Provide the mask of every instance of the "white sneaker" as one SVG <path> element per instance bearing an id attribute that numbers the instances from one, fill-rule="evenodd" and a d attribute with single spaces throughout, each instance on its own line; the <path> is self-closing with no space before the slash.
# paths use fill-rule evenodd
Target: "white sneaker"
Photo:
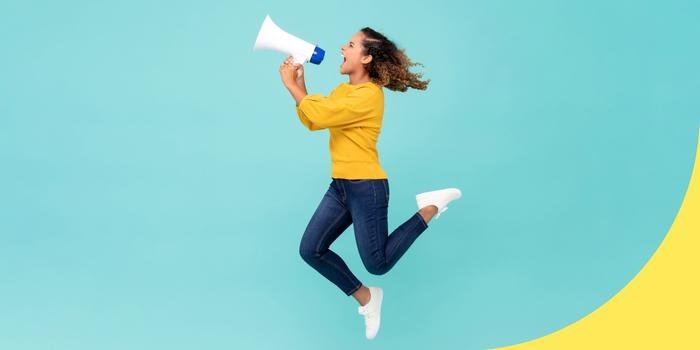
<path id="1" fill-rule="evenodd" d="M 358 313 L 365 316 L 365 328 L 366 338 L 370 340 L 374 338 L 379 330 L 380 322 L 381 307 L 383 296 L 383 290 L 378 287 L 368 287 L 370 291 L 370 299 L 368 303 L 363 306 L 358 306 Z"/>
<path id="2" fill-rule="evenodd" d="M 438 208 L 438 212 L 434 217 L 435 219 L 439 218 L 440 214 L 448 209 L 447 205 L 450 201 L 455 200 L 461 197 L 461 191 L 456 188 L 447 188 L 438 190 L 420 193 L 421 194 L 416 195 L 416 199 L 419 210 L 420 209 L 429 205 L 434 205 Z"/>

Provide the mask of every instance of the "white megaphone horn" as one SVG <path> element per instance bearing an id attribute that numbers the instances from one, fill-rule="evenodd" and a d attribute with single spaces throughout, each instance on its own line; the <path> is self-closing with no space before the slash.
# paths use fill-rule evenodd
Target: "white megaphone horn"
<path id="1" fill-rule="evenodd" d="M 325 51 L 319 47 L 309 43 L 297 37 L 286 32 L 277 26 L 271 19 L 268 14 L 264 20 L 257 36 L 253 50 L 260 49 L 270 49 L 282 52 L 292 56 L 295 63 L 303 64 L 309 62 L 319 65 L 325 56 Z"/>

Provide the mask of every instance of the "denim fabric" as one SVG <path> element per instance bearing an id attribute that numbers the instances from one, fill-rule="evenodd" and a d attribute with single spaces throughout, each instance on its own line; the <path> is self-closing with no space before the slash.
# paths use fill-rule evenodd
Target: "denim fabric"
<path id="1" fill-rule="evenodd" d="M 368 272 L 378 275 L 384 274 L 390 270 L 418 237 L 428 226 L 417 211 L 407 220 L 388 235 L 387 212 L 390 194 L 388 179 L 376 179 L 354 180 L 333 178 L 329 187 L 311 218 L 302 237 L 299 249 L 300 255 L 305 261 L 349 296 L 363 285 L 338 255 L 328 248 L 344 230 L 353 224 L 357 246 L 363 263 Z"/>

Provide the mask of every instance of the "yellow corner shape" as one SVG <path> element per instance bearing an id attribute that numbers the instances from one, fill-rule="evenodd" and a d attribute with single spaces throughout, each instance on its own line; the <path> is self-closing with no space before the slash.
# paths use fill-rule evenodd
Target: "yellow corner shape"
<path id="1" fill-rule="evenodd" d="M 699 133 L 694 166 L 686 193 L 680 209 L 669 231 L 653 255 L 637 275 L 611 299 L 585 317 L 559 330 L 539 338 L 522 343 L 497 349 L 700 349 L 700 137 Z"/>

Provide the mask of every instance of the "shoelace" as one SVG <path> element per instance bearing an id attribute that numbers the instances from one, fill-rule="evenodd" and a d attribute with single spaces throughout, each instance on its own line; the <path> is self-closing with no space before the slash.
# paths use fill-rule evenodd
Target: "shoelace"
<path id="1" fill-rule="evenodd" d="M 358 313 L 362 315 L 364 315 L 368 318 L 371 318 L 372 316 L 372 314 L 370 313 L 368 308 L 367 308 L 362 307 L 358 309 Z"/>

